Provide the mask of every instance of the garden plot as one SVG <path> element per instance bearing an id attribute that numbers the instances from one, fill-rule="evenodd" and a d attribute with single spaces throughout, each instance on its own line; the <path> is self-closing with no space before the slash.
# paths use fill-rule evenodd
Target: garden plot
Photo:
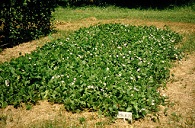
<path id="1" fill-rule="evenodd" d="M 142 117 L 151 112 L 157 111 L 158 105 L 164 105 L 167 97 L 163 96 L 158 92 L 158 88 L 165 85 L 166 81 L 169 77 L 170 60 L 181 59 L 180 52 L 173 46 L 180 41 L 181 37 L 176 33 L 169 30 L 164 30 L 151 26 L 152 27 L 140 26 L 133 26 L 118 24 L 105 24 L 103 25 L 98 25 L 87 28 L 82 28 L 76 31 L 64 40 L 56 40 L 31 53 L 0 65 L 0 83 L 2 92 L 0 98 L 0 107 L 5 107 L 8 105 L 20 106 L 23 102 L 29 105 L 35 104 L 37 101 L 45 99 L 51 102 L 64 104 L 66 109 L 73 112 L 81 111 L 87 108 L 92 111 L 98 111 L 103 114 L 115 117 L 118 111 L 132 112 L 134 120 L 135 119 Z"/>

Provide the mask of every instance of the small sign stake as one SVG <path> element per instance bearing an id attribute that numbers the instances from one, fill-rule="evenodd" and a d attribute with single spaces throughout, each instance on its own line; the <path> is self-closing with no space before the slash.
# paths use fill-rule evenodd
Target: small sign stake
<path id="1" fill-rule="evenodd" d="M 125 122 L 125 118 L 126 119 L 131 122 L 132 122 L 132 113 L 130 112 L 125 112 L 119 111 L 117 117 L 117 118 L 121 118 L 124 119 Z"/>

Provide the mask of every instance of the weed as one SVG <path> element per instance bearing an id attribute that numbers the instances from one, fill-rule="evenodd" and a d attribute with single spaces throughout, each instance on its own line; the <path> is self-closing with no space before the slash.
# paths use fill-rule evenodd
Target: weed
<path id="1" fill-rule="evenodd" d="M 84 124 L 86 121 L 85 117 L 79 117 L 79 122 L 80 124 Z"/>

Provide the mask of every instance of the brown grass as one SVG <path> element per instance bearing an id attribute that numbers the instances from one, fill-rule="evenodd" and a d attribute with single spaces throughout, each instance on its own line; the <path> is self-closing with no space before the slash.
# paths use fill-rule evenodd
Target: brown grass
<path id="1" fill-rule="evenodd" d="M 195 127 L 195 108 L 194 110 L 195 102 L 195 53 L 193 53 L 182 60 L 175 63 L 175 66 L 171 70 L 171 74 L 175 74 L 170 79 L 165 90 L 161 89 L 161 93 L 168 96 L 170 103 L 166 107 L 160 106 L 160 110 L 155 116 L 151 114 L 146 117 L 146 118 L 135 121 L 131 124 L 119 119 L 114 122 L 102 116 L 99 116 L 97 112 L 89 112 L 87 111 L 79 113 L 73 114 L 68 112 L 64 109 L 63 105 L 55 104 L 48 103 L 47 101 L 42 101 L 30 110 L 26 110 L 24 106 L 16 109 L 10 106 L 4 109 L 0 109 L 0 127 L 13 128 L 40 127 L 50 127 L 46 125 L 53 124 L 59 127 L 89 127 L 126 128 L 154 128 L 152 127 L 172 128 L 179 127 L 184 128 L 186 127 L 191 128 Z M 56 23 L 56 28 L 60 30 L 76 30 L 82 27 L 88 27 L 91 25 L 106 23 L 121 23 L 135 25 L 146 25 L 150 26 L 153 25 L 162 28 L 166 25 L 171 29 L 178 32 L 182 34 L 195 33 L 195 24 L 186 23 L 166 22 L 156 22 L 150 21 L 121 19 L 115 20 L 98 20 L 94 17 L 91 17 L 78 22 L 60 22 Z M 47 42 L 50 40 L 46 37 L 44 38 L 22 44 L 13 48 L 6 49 L 0 53 L 0 62 L 8 61 L 12 58 L 18 57 L 20 52 L 23 55 L 32 51 L 36 49 L 37 46 L 42 46 L 43 44 L 39 42 Z M 84 121 L 81 119 L 85 119 Z"/>
<path id="2" fill-rule="evenodd" d="M 155 21 L 145 20 L 133 19 L 135 20 L 129 19 L 122 19 L 104 20 L 98 20 L 94 17 L 89 17 L 91 18 L 87 18 L 80 21 L 70 22 L 59 22 L 55 23 L 57 24 L 56 28 L 60 30 L 64 30 L 68 29 L 73 30 L 77 30 L 79 28 L 84 27 L 88 27 L 92 25 L 98 24 L 115 23 L 119 23 L 135 25 L 142 25 L 151 26 L 155 26 L 159 28 L 164 28 L 166 26 L 171 27 L 169 28 L 180 33 L 190 33 L 195 32 L 195 24 L 190 23 L 172 22 L 167 22 Z"/>
<path id="3" fill-rule="evenodd" d="M 43 37 L 45 38 L 41 38 L 40 40 L 35 40 L 24 43 L 19 45 L 12 48 L 9 48 L 5 49 L 1 52 L 0 53 L 0 63 L 7 61 L 9 61 L 14 58 L 16 58 L 22 55 L 28 54 L 35 50 L 38 47 L 40 47 L 44 45 L 43 41 L 44 42 L 48 42 L 49 41 L 48 37 Z"/>

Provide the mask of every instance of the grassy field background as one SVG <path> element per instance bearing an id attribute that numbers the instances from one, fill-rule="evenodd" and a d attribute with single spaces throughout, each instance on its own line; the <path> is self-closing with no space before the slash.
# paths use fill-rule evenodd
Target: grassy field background
<path id="1" fill-rule="evenodd" d="M 144 119 L 132 122 L 134 124 L 129 124 L 121 120 L 113 121 L 101 116 L 94 112 L 85 112 L 73 114 L 65 111 L 62 105 L 56 104 L 51 104 L 46 101 L 41 101 L 40 104 L 35 106 L 31 110 L 26 110 L 25 107 L 16 109 L 11 106 L 0 110 L 0 127 L 34 127 L 45 128 L 49 127 L 51 128 L 68 127 L 66 128 L 85 127 L 127 127 L 131 128 L 138 127 L 179 127 L 183 128 L 185 127 L 190 128 L 195 127 L 195 112 L 194 107 L 195 103 L 194 99 L 195 95 L 195 73 L 195 65 L 194 67 L 195 59 L 195 9 L 195 5 L 190 5 L 192 6 L 177 7 L 170 9 L 159 10 L 155 9 L 146 9 L 148 10 L 135 9 L 121 8 L 113 6 L 105 7 L 87 7 L 71 8 L 57 7 L 55 12 L 53 14 L 55 19 L 54 24 L 56 28 L 57 32 L 41 39 L 28 42 L 22 44 L 13 48 L 4 49 L 0 54 L 0 62 L 10 61 L 11 59 L 30 52 L 36 50 L 37 47 L 40 47 L 49 42 L 61 38 L 65 38 L 72 32 L 82 27 L 88 27 L 95 24 L 114 23 L 118 23 L 134 25 L 145 25 L 149 26 L 153 25 L 160 28 L 168 27 L 168 28 L 179 33 L 183 36 L 183 41 L 177 46 L 183 49 L 185 54 L 187 57 L 180 61 L 175 63 L 175 66 L 171 69 L 171 73 L 175 76 L 171 77 L 166 90 L 162 90 L 162 92 L 170 97 L 170 104 L 165 107 L 160 107 L 161 111 L 153 115 L 149 115 Z"/>
<path id="2" fill-rule="evenodd" d="M 151 9 L 136 9 L 122 8 L 114 6 L 102 7 L 84 7 L 72 8 L 68 8 L 60 7 L 56 8 L 56 12 L 54 14 L 54 18 L 55 16 L 56 20 L 69 22 L 76 21 L 86 18 L 92 17 L 96 17 L 98 20 L 107 19 L 124 19 L 122 18 L 135 19 L 147 20 L 158 21 L 169 21 L 180 22 L 191 23 L 195 23 L 195 18 L 194 20 L 195 14 L 195 7 L 194 5 L 190 5 L 192 6 L 176 7 L 172 9 L 159 10 Z"/>

